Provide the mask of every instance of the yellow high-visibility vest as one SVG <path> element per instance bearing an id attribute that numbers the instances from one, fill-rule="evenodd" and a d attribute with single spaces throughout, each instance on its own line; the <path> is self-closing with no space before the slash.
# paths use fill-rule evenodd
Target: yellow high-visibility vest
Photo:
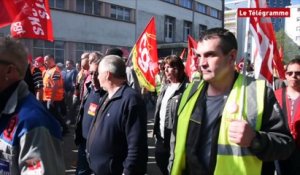
<path id="1" fill-rule="evenodd" d="M 243 81 L 244 76 L 239 75 L 229 95 L 223 110 L 220 129 L 219 133 L 218 144 L 217 159 L 214 174 L 217 175 L 249 175 L 247 174 L 256 175 L 261 174 L 262 161 L 250 152 L 248 148 L 243 148 L 233 143 L 228 140 L 228 129 L 231 119 L 240 119 L 239 113 L 240 115 L 241 106 L 244 105 L 243 118 L 245 120 L 257 131 L 259 131 L 261 127 L 263 110 L 264 109 L 265 81 L 261 80 L 254 80 L 248 77 L 244 77 L 246 78 L 247 85 L 245 89 L 245 98 L 241 97 L 244 92 Z M 192 97 L 190 94 L 194 84 L 190 84 L 185 91 L 179 106 L 178 117 L 179 115 L 176 136 L 176 142 L 174 154 L 174 160 L 171 171 L 171 175 L 181 175 L 186 166 L 186 153 L 185 149 L 186 145 L 186 139 L 191 115 L 198 98 L 204 86 L 204 82 L 201 81 Z M 232 113 L 231 108 L 232 104 L 236 104 L 240 107 L 236 112 Z"/>

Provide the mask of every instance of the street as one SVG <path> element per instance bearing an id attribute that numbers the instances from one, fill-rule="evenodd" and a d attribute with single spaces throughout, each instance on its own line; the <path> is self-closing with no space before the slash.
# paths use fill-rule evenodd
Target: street
<path id="1" fill-rule="evenodd" d="M 73 137 L 74 135 L 74 126 L 70 126 L 70 133 L 67 134 L 64 138 L 64 153 L 66 170 L 65 173 L 67 175 L 75 175 L 77 156 L 77 149 L 74 143 Z M 154 154 L 154 140 L 152 137 L 152 131 L 154 123 L 153 115 L 155 108 L 151 105 L 149 103 L 147 107 L 148 111 L 148 121 L 147 125 L 148 137 L 148 163 L 147 174 L 150 175 L 161 175 L 161 174 L 156 164 Z"/>

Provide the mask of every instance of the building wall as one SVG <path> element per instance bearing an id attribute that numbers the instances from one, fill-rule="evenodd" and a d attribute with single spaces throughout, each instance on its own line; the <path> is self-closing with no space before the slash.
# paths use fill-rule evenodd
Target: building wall
<path id="1" fill-rule="evenodd" d="M 156 16 L 156 22 L 157 40 L 159 44 L 167 43 L 164 36 L 165 30 L 165 19 L 167 15 L 175 18 L 175 35 L 172 42 L 177 43 L 182 43 L 186 45 L 186 38 L 184 38 L 184 32 L 183 25 L 185 20 L 193 23 L 192 31 L 191 35 L 197 39 L 199 35 L 199 24 L 205 25 L 209 28 L 222 26 L 224 20 L 212 17 L 208 14 L 204 14 L 196 12 L 191 9 L 180 6 L 179 0 L 175 0 L 176 4 L 169 3 L 162 0 L 99 0 L 104 3 L 101 11 L 101 16 L 97 16 L 88 14 L 84 14 L 76 11 L 76 0 L 64 0 L 64 5 L 64 7 L 58 7 L 51 8 L 51 12 L 53 24 L 55 41 L 54 43 L 50 43 L 42 41 L 23 39 L 34 57 L 40 54 L 54 54 L 61 63 L 66 59 L 72 59 L 77 62 L 80 58 L 80 54 L 85 50 L 97 50 L 104 52 L 111 47 L 120 47 L 129 52 L 131 48 L 149 21 L 152 16 Z M 130 21 L 124 21 L 110 18 L 110 4 L 131 9 L 131 16 Z M 199 2 L 215 9 L 222 11 L 222 0 L 195 0 L 195 2 Z M 0 29 L 0 35 L 9 35 L 9 29 Z M 51 3 L 58 1 L 63 1 L 63 0 L 51 0 Z"/>
<path id="2" fill-rule="evenodd" d="M 233 33 L 234 33 L 237 39 L 238 44 L 238 48 L 237 61 L 242 58 L 245 57 L 244 48 L 245 50 L 245 44 L 246 22 L 246 18 L 238 18 L 237 15 L 237 9 L 232 9 L 230 10 L 225 10 L 224 27 L 226 29 L 227 29 Z M 248 51 L 249 53 L 250 49 L 248 46 Z M 250 42 L 252 41 L 247 41 Z"/>
<path id="3" fill-rule="evenodd" d="M 52 15 L 54 31 L 55 31 L 54 35 L 56 40 L 71 41 L 77 42 L 94 43 L 106 43 L 110 45 L 129 46 L 133 44 L 135 26 L 133 23 L 121 22 L 113 20 L 91 16 L 72 13 L 64 11 L 52 10 Z"/>
<path id="4" fill-rule="evenodd" d="M 291 16 L 285 20 L 285 32 L 299 47 L 300 45 L 300 5 L 293 5 L 288 7 L 291 8 Z M 299 12 L 298 10 L 299 8 Z"/>
<path id="5" fill-rule="evenodd" d="M 267 0 L 267 3 L 269 7 L 276 8 L 283 8 L 287 6 L 291 5 L 291 0 Z M 287 18 L 273 18 L 271 19 L 273 24 L 274 29 L 276 32 L 280 30 L 284 30 L 285 19 Z"/>

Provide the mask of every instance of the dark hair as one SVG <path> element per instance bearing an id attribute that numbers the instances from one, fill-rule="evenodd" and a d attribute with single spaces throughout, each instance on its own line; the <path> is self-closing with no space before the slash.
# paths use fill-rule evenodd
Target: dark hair
<path id="1" fill-rule="evenodd" d="M 178 71 L 177 77 L 176 77 L 178 81 L 182 82 L 186 77 L 185 70 L 184 72 L 185 67 L 183 63 L 181 58 L 179 56 L 175 55 L 170 55 L 164 58 L 164 64 L 169 64 L 171 68 L 176 68 Z"/>
<path id="2" fill-rule="evenodd" d="M 113 48 L 109 49 L 106 53 L 105 56 L 108 55 L 116 55 L 122 58 L 123 56 L 123 51 L 121 49 L 117 48 Z"/>
<path id="3" fill-rule="evenodd" d="M 286 70 L 287 70 L 289 65 L 293 64 L 297 64 L 300 65 L 300 58 L 296 56 L 295 58 L 291 60 L 287 63 Z"/>
<path id="4" fill-rule="evenodd" d="M 199 39 L 200 43 L 201 42 L 204 40 L 208 40 L 213 38 L 218 37 L 221 39 L 220 46 L 223 53 L 223 54 L 227 54 L 233 49 L 237 50 L 238 48 L 237 40 L 236 39 L 233 33 L 225 29 L 221 28 L 212 28 L 203 32 Z"/>
<path id="5" fill-rule="evenodd" d="M 69 61 L 70 64 L 73 65 L 74 65 L 74 61 L 70 59 L 67 59 L 66 62 Z"/>

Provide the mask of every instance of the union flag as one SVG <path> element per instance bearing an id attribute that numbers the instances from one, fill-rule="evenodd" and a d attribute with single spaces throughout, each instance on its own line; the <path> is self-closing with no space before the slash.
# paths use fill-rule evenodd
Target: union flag
<path id="1" fill-rule="evenodd" d="M 49 6 L 48 0 L 7 0 L 0 0 L 0 28 L 11 24 L 10 32 L 12 37 L 17 38 L 26 38 L 41 39 L 51 41 L 53 41 L 53 34 L 52 23 Z"/>
<path id="2" fill-rule="evenodd" d="M 137 76 L 139 82 L 141 86 L 145 88 L 149 91 L 154 92 L 155 90 L 156 83 L 155 82 L 155 77 L 156 75 L 159 71 L 158 63 L 157 48 L 156 33 L 155 26 L 155 19 L 153 16 L 150 21 L 141 35 L 134 46 L 132 50 L 130 55 L 133 66 L 133 68 Z"/>

